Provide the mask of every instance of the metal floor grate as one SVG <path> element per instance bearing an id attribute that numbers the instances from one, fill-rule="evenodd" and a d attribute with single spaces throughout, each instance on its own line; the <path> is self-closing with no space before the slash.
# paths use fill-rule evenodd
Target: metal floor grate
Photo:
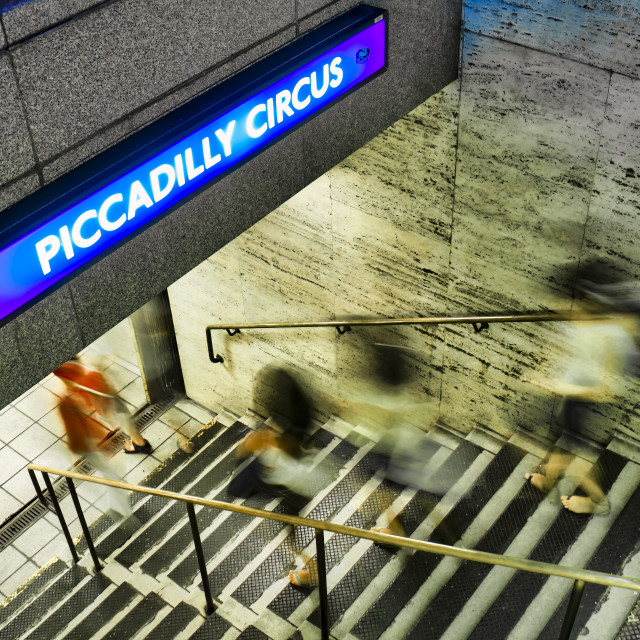
<path id="1" fill-rule="evenodd" d="M 616 637 L 616 640 L 640 640 L 640 599 L 639 599 Z"/>
<path id="2" fill-rule="evenodd" d="M 20 535 L 49 511 L 35 496 L 17 512 L 4 523 L 0 529 L 0 551 L 7 547 Z M 133 421 L 136 427 L 141 431 L 167 411 L 183 396 L 177 393 L 172 393 L 158 402 L 148 405 L 133 415 Z M 107 437 L 100 447 L 103 452 L 110 456 L 115 455 L 124 446 L 128 439 L 122 432 L 114 432 Z M 57 499 L 61 500 L 68 495 L 67 485 L 61 477 L 52 482 Z M 83 473 L 89 474 L 95 469 L 87 462 L 81 459 L 73 466 L 74 470 Z M 47 491 L 43 488 L 43 494 L 47 496 Z"/>

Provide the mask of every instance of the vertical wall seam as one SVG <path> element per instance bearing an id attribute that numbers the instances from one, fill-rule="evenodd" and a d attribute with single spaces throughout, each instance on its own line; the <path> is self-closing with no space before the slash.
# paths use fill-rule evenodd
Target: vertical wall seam
<path id="1" fill-rule="evenodd" d="M 29 139 L 31 145 L 36 174 L 37 174 L 41 187 L 45 185 L 42 167 L 37 150 L 34 138 L 31 124 L 29 119 L 25 101 L 13 55 L 13 49 L 11 46 L 8 50 L 8 57 L 14 78 L 23 116 L 27 130 Z"/>
<path id="2" fill-rule="evenodd" d="M 583 232 L 580 247 L 577 267 L 574 276 L 574 280 L 572 284 L 572 290 L 571 311 L 573 309 L 576 291 L 576 285 L 581 266 L 582 260 L 584 253 L 587 227 L 590 220 L 590 213 L 591 203 L 595 186 L 595 179 L 597 174 L 599 163 L 599 156 L 603 135 L 603 129 L 605 125 L 607 113 L 609 105 L 609 100 L 613 74 L 613 71 L 609 71 L 609 80 L 607 88 L 607 92 L 600 128 L 595 155 L 593 171 L 591 178 L 591 182 L 587 205 L 587 211 L 583 227 Z"/>

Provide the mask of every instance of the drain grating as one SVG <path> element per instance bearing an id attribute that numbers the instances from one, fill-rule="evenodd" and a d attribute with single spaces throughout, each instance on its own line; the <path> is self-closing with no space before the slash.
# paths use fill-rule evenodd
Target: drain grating
<path id="1" fill-rule="evenodd" d="M 0 551 L 7 547 L 20 535 L 41 517 L 49 511 L 35 496 L 17 512 L 4 523 L 0 529 Z M 141 431 L 173 406 L 183 395 L 176 393 L 172 393 L 159 401 L 145 407 L 136 413 L 132 418 L 136 427 Z M 128 439 L 122 432 L 113 432 L 101 443 L 100 450 L 110 457 L 120 451 Z M 68 487 L 63 478 L 59 477 L 52 482 L 56 496 L 59 501 L 68 495 Z M 82 473 L 89 474 L 95 469 L 83 459 L 73 465 L 73 470 Z M 43 494 L 47 497 L 47 490 L 43 488 Z"/>
<path id="2" fill-rule="evenodd" d="M 616 640 L 640 640 L 640 600 L 638 600 L 634 608 L 616 637 Z"/>

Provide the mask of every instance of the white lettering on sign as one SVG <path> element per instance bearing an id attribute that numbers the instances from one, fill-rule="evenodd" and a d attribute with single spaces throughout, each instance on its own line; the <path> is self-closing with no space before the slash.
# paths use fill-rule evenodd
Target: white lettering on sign
<path id="1" fill-rule="evenodd" d="M 319 86 L 318 74 L 315 70 L 308 76 L 300 78 L 296 83 L 292 91 L 285 89 L 280 91 L 273 97 L 268 98 L 265 103 L 260 103 L 254 106 L 248 113 L 245 126 L 246 132 L 251 138 L 259 138 L 269 130 L 280 124 L 288 117 L 293 117 L 296 111 L 304 110 L 312 103 L 312 99 L 322 99 L 329 87 L 337 88 L 343 80 L 344 75 L 340 65 L 342 61 L 341 57 L 336 56 L 330 63 L 323 64 L 321 85 Z M 266 114 L 266 122 L 264 116 L 261 114 Z M 300 95 L 308 91 L 305 95 Z"/>
<path id="2" fill-rule="evenodd" d="M 233 143 L 236 130 L 236 119 L 231 119 L 224 127 L 218 128 L 210 135 L 205 135 L 194 145 L 189 146 L 179 153 L 151 168 L 146 176 L 139 173 L 128 187 L 128 191 L 108 194 L 97 209 L 88 209 L 80 214 L 72 224 L 62 225 L 56 234 L 49 235 L 35 243 L 35 249 L 43 275 L 50 273 L 53 259 L 73 259 L 78 250 L 87 249 L 100 241 L 104 234 L 115 232 L 128 222 L 133 220 L 141 209 L 150 209 L 171 195 L 175 190 L 200 177 L 233 153 Z M 258 138 L 304 109 L 313 109 L 313 100 L 320 100 L 330 87 L 336 89 L 345 77 L 341 67 L 342 57 L 336 56 L 317 71 L 313 71 L 298 79 L 291 89 L 282 88 L 262 102 L 252 107 L 244 120 L 244 132 L 251 138 Z"/>

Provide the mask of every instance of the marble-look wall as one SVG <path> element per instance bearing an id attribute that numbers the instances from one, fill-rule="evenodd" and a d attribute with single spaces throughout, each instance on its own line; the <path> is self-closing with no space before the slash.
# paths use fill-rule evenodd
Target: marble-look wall
<path id="1" fill-rule="evenodd" d="M 253 331 L 231 338 L 220 332 L 214 340 L 226 363 L 215 365 L 208 362 L 204 328 L 210 323 L 500 312 L 521 312 L 570 307 L 577 261 L 598 257 L 612 258 L 623 275 L 640 279 L 638 244 L 640 200 L 640 82 L 632 52 L 637 51 L 640 22 L 635 5 L 623 2 L 616 12 L 600 3 L 541 0 L 529 4 L 466 0 L 459 78 L 211 257 L 170 288 L 188 394 L 209 407 L 243 411 L 252 404 L 252 383 L 261 366 L 278 363 L 294 367 L 308 384 L 321 412 L 349 416 L 370 373 L 369 344 L 374 341 L 405 346 L 417 379 L 410 392 L 425 406 L 413 420 L 425 424 L 437 420 L 464 433 L 479 425 L 506 437 L 518 427 L 553 436 L 558 406 L 553 397 L 534 388 L 526 379 L 552 368 L 561 355 L 562 329 L 556 324 L 495 325 L 478 335 L 468 326 L 355 330 L 340 337 L 331 329 Z M 614 430 L 640 436 L 637 405 L 638 384 L 632 379 L 624 399 L 599 411 L 591 422 L 593 438 L 605 442 Z"/>

